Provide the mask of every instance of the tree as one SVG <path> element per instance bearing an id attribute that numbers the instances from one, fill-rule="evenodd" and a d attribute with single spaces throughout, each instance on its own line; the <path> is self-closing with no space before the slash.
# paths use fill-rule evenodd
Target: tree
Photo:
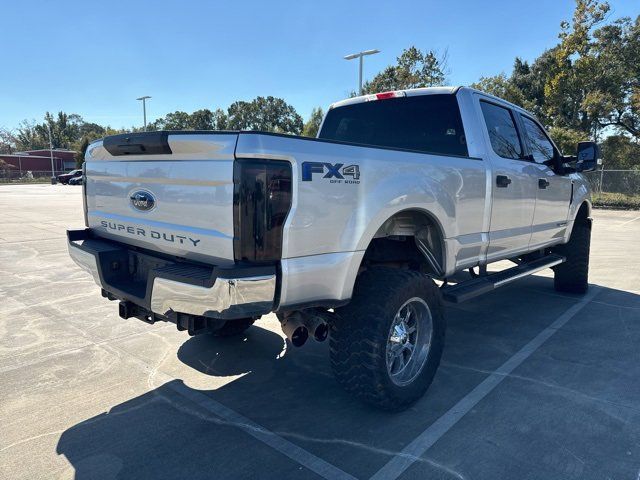
<path id="1" fill-rule="evenodd" d="M 546 108 L 545 86 L 553 70 L 552 66 L 555 61 L 555 52 L 558 47 L 554 47 L 545 51 L 529 65 L 526 61 L 516 58 L 514 64 L 514 68 L 510 80 L 521 92 L 524 100 L 522 106 L 533 113 L 538 119 L 546 125 L 551 125 L 552 122 L 547 113 Z"/>
<path id="2" fill-rule="evenodd" d="M 226 115 L 222 110 L 218 109 L 213 112 L 208 109 L 201 109 L 189 114 L 182 111 L 176 111 L 158 119 L 148 124 L 147 130 L 151 131 L 160 130 L 222 130 L 226 128 Z"/>
<path id="3" fill-rule="evenodd" d="M 611 135 L 601 142 L 602 155 L 604 168 L 609 169 L 640 169 L 640 143 L 634 141 L 626 135 Z"/>
<path id="4" fill-rule="evenodd" d="M 19 125 L 15 139 L 16 148 L 20 150 L 47 149 L 50 145 L 50 133 L 52 148 L 60 148 L 73 149 L 77 147 L 84 136 L 92 140 L 102 137 L 106 132 L 105 128 L 97 124 L 85 122 L 79 114 L 68 114 L 61 111 L 55 116 L 47 111 L 43 122 L 39 124 L 25 120 Z"/>
<path id="5" fill-rule="evenodd" d="M 592 60 L 588 65 L 593 69 L 591 74 L 597 77 L 592 89 L 588 90 L 583 101 L 584 110 L 597 122 L 599 128 L 611 127 L 640 139 L 640 16 L 633 22 L 628 18 L 620 19 L 595 31 L 591 49 Z"/>
<path id="6" fill-rule="evenodd" d="M 18 127 L 16 137 L 16 144 L 17 150 L 45 149 L 49 147 L 49 141 L 42 137 L 37 129 L 34 121 L 23 120 Z"/>
<path id="7" fill-rule="evenodd" d="M 212 121 L 213 129 L 218 130 L 224 130 L 228 129 L 228 119 L 227 115 L 224 111 L 220 109 L 216 109 L 212 114 Z"/>
<path id="8" fill-rule="evenodd" d="M 317 107 L 312 110 L 309 120 L 304 124 L 302 132 L 303 137 L 304 136 L 316 138 L 318 132 L 324 115 L 323 111 L 321 107 Z"/>
<path id="9" fill-rule="evenodd" d="M 610 7 L 607 3 L 597 0 L 576 0 L 576 7 L 571 22 L 562 22 L 558 45 L 542 53 L 532 64 L 516 58 L 511 76 L 504 75 L 482 78 L 475 87 L 511 101 L 534 113 L 550 130 L 550 134 L 561 150 L 568 154 L 574 154 L 576 142 L 605 136 L 602 153 L 609 168 L 629 168 L 640 163 L 640 61 L 640 15 L 634 20 L 625 17 L 603 25 Z"/>
<path id="10" fill-rule="evenodd" d="M 84 122 L 80 123 L 79 132 L 81 139 L 86 137 L 91 141 L 104 137 L 107 131 L 111 127 L 104 127 L 99 125 L 95 123 L 88 123 Z"/>
<path id="11" fill-rule="evenodd" d="M 504 73 L 490 77 L 483 77 L 471 86 L 485 92 L 502 98 L 524 108 L 533 113 L 544 125 L 551 125 L 552 121 L 546 114 L 544 89 L 546 81 L 550 77 L 551 65 L 555 60 L 555 47 L 544 52 L 531 64 L 516 57 L 511 75 L 507 77 Z"/>
<path id="12" fill-rule="evenodd" d="M 602 79 L 597 73 L 599 63 L 592 53 L 592 36 L 595 26 L 602 22 L 610 8 L 608 4 L 595 0 L 576 0 L 576 5 L 571 22 L 561 22 L 560 43 L 554 51 L 554 61 L 550 66 L 551 75 L 547 79 L 544 88 L 546 113 L 554 125 L 587 132 L 595 136 L 598 129 L 597 121 L 590 113 L 585 102 L 588 92 L 598 91 L 597 83 Z"/>
<path id="13" fill-rule="evenodd" d="M 88 137 L 84 136 L 82 139 L 76 152 L 74 156 L 76 164 L 76 168 L 81 168 L 84 161 L 85 154 L 90 142 L 89 141 Z"/>
<path id="14" fill-rule="evenodd" d="M 11 154 L 15 150 L 16 140 L 12 132 L 4 128 L 0 128 L 0 154 Z"/>
<path id="15" fill-rule="evenodd" d="M 402 51 L 397 60 L 397 64 L 387 67 L 370 81 L 365 82 L 363 86 L 363 93 L 373 93 L 385 91 L 425 87 L 443 85 L 446 79 L 447 69 L 447 52 L 439 56 L 434 50 L 422 51 L 412 46 Z"/>
<path id="16" fill-rule="evenodd" d="M 166 115 L 166 116 L 148 124 L 148 130 L 190 130 L 190 115 L 183 111 L 176 111 Z"/>
<path id="17" fill-rule="evenodd" d="M 562 154 L 567 155 L 576 155 L 576 151 L 578 142 L 590 140 L 590 136 L 587 133 L 564 127 L 553 126 L 549 129 L 549 133 Z"/>
<path id="18" fill-rule="evenodd" d="M 189 116 L 189 120 L 188 122 L 191 129 L 196 130 L 214 130 L 213 119 L 213 112 L 208 109 L 201 109 L 194 112 Z"/>
<path id="19" fill-rule="evenodd" d="M 148 124 L 148 130 L 258 130 L 283 133 L 300 134 L 303 128 L 303 119 L 296 111 L 294 107 L 286 103 L 283 99 L 270 96 L 268 97 L 258 97 L 251 101 L 237 101 L 230 105 L 226 113 L 220 109 L 213 111 L 206 109 L 198 110 L 190 114 L 183 111 L 175 111 Z"/>
<path id="20" fill-rule="evenodd" d="M 71 149 L 74 143 L 80 139 L 81 126 L 85 123 L 79 114 L 67 114 L 61 111 L 54 117 L 49 111 L 45 115 L 44 123 L 36 125 L 35 130 L 42 139 L 49 139 L 49 132 L 51 132 L 52 142 L 54 148 L 60 148 Z"/>
<path id="21" fill-rule="evenodd" d="M 296 111 L 294 107 L 286 103 L 283 99 L 270 96 L 264 98 L 260 96 L 250 102 L 242 101 L 237 101 L 230 105 L 227 112 L 227 128 L 234 130 L 258 130 L 271 132 L 295 134 L 301 134 L 303 127 L 303 119 Z"/>
<path id="22" fill-rule="evenodd" d="M 471 87 L 482 91 L 521 106 L 525 103 L 525 99 L 523 93 L 514 83 L 514 82 L 503 73 L 490 77 L 481 77 L 479 81 L 471 85 Z"/>

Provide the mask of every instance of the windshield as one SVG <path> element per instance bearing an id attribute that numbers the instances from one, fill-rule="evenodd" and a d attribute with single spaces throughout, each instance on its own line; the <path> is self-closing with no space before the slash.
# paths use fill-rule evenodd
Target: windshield
<path id="1" fill-rule="evenodd" d="M 438 154 L 468 156 L 468 151 L 456 96 L 449 94 L 432 94 L 363 102 L 335 108 L 328 112 L 318 138 L 368 145 L 412 150 Z"/>

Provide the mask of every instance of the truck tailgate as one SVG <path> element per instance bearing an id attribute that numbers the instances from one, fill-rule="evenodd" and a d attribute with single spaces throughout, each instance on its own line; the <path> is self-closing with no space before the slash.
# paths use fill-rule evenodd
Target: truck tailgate
<path id="1" fill-rule="evenodd" d="M 233 163 L 237 133 L 185 133 L 167 133 L 113 136 L 89 146 L 86 157 L 87 222 L 96 235 L 133 245 L 176 256 L 222 265 L 233 264 Z"/>

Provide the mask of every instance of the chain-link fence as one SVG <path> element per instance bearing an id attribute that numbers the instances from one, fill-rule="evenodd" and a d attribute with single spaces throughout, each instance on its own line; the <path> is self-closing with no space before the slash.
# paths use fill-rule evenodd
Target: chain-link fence
<path id="1" fill-rule="evenodd" d="M 640 195 L 640 169 L 638 170 L 601 170 L 585 173 L 585 176 L 588 180 L 594 193 L 615 193 L 629 195 Z"/>
<path id="2" fill-rule="evenodd" d="M 46 171 L 10 170 L 0 170 L 0 183 L 50 183 L 52 174 L 51 170 Z M 61 174 L 69 172 L 58 171 L 54 172 L 56 177 Z"/>

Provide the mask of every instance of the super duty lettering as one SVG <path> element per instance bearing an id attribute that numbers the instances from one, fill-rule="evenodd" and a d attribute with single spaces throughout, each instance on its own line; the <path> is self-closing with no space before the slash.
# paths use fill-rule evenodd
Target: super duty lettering
<path id="1" fill-rule="evenodd" d="M 102 229 L 112 230 L 116 232 L 125 232 L 130 235 L 134 235 L 151 238 L 157 240 L 162 240 L 167 242 L 183 244 L 186 242 L 190 242 L 195 248 L 201 240 L 197 239 L 191 237 L 153 230 L 140 227 L 102 220 L 99 225 L 104 228 Z"/>

